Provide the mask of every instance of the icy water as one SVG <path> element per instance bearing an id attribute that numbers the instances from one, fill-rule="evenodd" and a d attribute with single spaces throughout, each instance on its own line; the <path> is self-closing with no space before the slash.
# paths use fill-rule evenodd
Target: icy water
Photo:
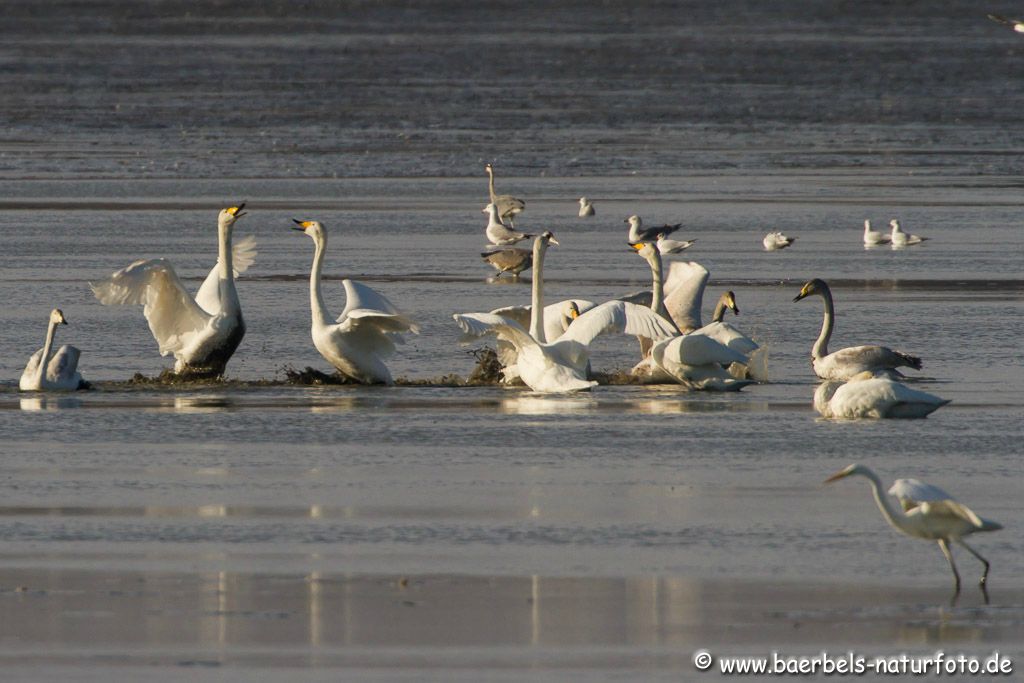
<path id="1" fill-rule="evenodd" d="M 1024 104 L 1016 68 L 1024 40 L 965 2 L 935 7 L 821 3 L 610 6 L 430 3 L 279 6 L 23 2 L 0 24 L 4 128 L 0 143 L 0 464 L 0 603 L 11 617 L 0 629 L 0 660 L 26 680 L 139 678 L 249 680 L 256 666 L 313 679 L 688 679 L 698 646 L 738 652 L 845 650 L 1010 652 L 1024 665 L 1024 557 L 1021 458 L 1024 453 L 1024 268 L 1019 131 Z M 484 243 L 485 162 L 495 163 L 498 189 L 527 200 L 518 228 L 556 233 L 545 267 L 547 298 L 606 299 L 650 286 L 648 265 L 626 246 L 623 219 L 636 212 L 649 224 L 684 222 L 681 235 L 698 241 L 685 255 L 711 270 L 704 317 L 721 291 L 734 289 L 742 315 L 731 321 L 769 347 L 771 382 L 731 395 L 688 394 L 677 387 L 602 386 L 583 396 L 539 396 L 521 388 L 447 386 L 474 368 L 450 315 L 529 301 L 529 283 L 493 283 L 478 254 Z M 216 260 L 216 210 L 244 200 L 248 211 L 234 233 L 258 237 L 258 261 L 237 284 L 249 329 L 220 386 L 156 387 L 126 385 L 132 374 L 155 375 L 173 362 L 159 356 L 140 309 L 99 306 L 86 285 L 141 257 L 167 257 L 194 290 Z M 310 388 L 284 385 L 284 367 L 328 369 L 309 339 L 308 278 L 313 242 L 291 228 L 291 218 L 320 219 L 330 230 L 325 286 L 330 310 L 344 309 L 343 277 L 359 278 L 388 296 L 422 327 L 389 364 L 406 386 Z M 833 422 L 816 419 L 809 350 L 821 324 L 821 300 L 791 301 L 813 276 L 832 283 L 839 318 L 832 347 L 883 342 L 925 359 L 913 386 L 954 400 L 927 420 Z M 971 544 L 993 562 L 988 606 L 976 589 L 979 564 L 958 548 L 965 593 L 951 608 L 949 568 L 934 544 L 901 537 L 883 522 L 862 479 L 822 487 L 822 479 L 852 461 L 871 465 L 885 480 L 919 476 L 1007 527 Z M 82 349 L 81 370 L 96 391 L 40 396 L 17 392 L 23 362 L 41 345 L 52 306 L 68 316 L 57 340 Z M 883 230 L 891 217 L 930 241 L 904 250 L 862 248 L 862 221 Z M 594 346 L 595 369 L 626 369 L 636 361 L 636 341 L 608 336 Z M 799 239 L 789 250 L 765 253 L 760 238 L 775 228 Z M 594 199 L 597 217 L 575 217 L 580 195 Z"/>

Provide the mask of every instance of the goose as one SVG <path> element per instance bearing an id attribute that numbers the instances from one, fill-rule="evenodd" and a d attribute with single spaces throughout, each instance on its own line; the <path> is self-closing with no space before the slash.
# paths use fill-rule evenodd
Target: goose
<path id="1" fill-rule="evenodd" d="M 848 380 L 859 373 L 867 371 L 873 373 L 890 372 L 899 377 L 898 367 L 909 367 L 920 370 L 923 364 L 920 358 L 886 347 L 875 345 L 865 345 L 845 348 L 830 354 L 826 348 L 833 332 L 835 315 L 832 293 L 826 282 L 820 279 L 814 279 L 804 284 L 800 292 L 792 301 L 796 302 L 813 295 L 821 296 L 824 303 L 824 317 L 820 334 L 812 348 L 812 366 L 816 375 L 821 379 Z"/>
<path id="2" fill-rule="evenodd" d="M 598 384 L 587 378 L 586 371 L 589 361 L 589 345 L 599 334 L 615 332 L 661 339 L 675 332 L 670 323 L 647 308 L 622 301 L 610 301 L 599 305 L 574 319 L 560 336 L 549 343 L 546 339 L 543 298 L 543 265 L 544 255 L 549 245 L 558 244 L 551 232 L 545 232 L 534 240 L 531 316 L 529 331 L 513 319 L 491 313 L 474 313 L 454 314 L 453 318 L 467 336 L 493 334 L 514 347 L 516 358 L 516 372 L 527 386 L 538 393 L 559 393 L 589 390 Z"/>
<path id="3" fill-rule="evenodd" d="M 656 241 L 659 234 L 666 236 L 676 231 L 681 227 L 681 223 L 673 225 L 666 224 L 659 227 L 642 229 L 642 219 L 637 215 L 633 215 L 623 221 L 631 226 L 628 233 L 628 244 L 633 244 Z"/>
<path id="4" fill-rule="evenodd" d="M 76 390 L 88 387 L 77 370 L 80 354 L 80 350 L 73 346 L 63 345 L 51 356 L 55 336 L 58 326 L 68 324 L 61 309 L 56 308 L 51 311 L 44 346 L 31 356 L 20 378 L 19 389 L 23 391 L 66 390 Z"/>
<path id="5" fill-rule="evenodd" d="M 235 285 L 235 278 L 254 262 L 256 254 L 254 237 L 231 244 L 234 223 L 244 215 L 242 204 L 221 210 L 218 216 L 218 260 L 193 299 L 167 259 L 138 260 L 110 277 L 89 286 L 103 305 L 141 305 L 151 331 L 158 344 L 161 355 L 174 354 L 176 373 L 193 377 L 219 376 L 223 374 L 227 363 L 243 338 L 246 329 Z"/>
<path id="6" fill-rule="evenodd" d="M 825 418 L 923 418 L 950 402 L 932 394 L 912 389 L 902 383 L 886 377 L 879 377 L 865 371 L 856 375 L 846 382 L 828 381 L 821 383 L 815 391 L 813 402 L 816 410 Z"/>
<path id="7" fill-rule="evenodd" d="M 482 252 L 480 257 L 498 271 L 496 278 L 500 278 L 501 274 L 506 272 L 511 273 L 513 278 L 518 280 L 521 272 L 532 266 L 532 252 L 526 249 L 511 247 L 492 251 Z"/>
<path id="8" fill-rule="evenodd" d="M 578 200 L 580 205 L 578 216 L 580 217 L 588 217 L 596 215 L 595 209 L 591 201 L 587 197 L 582 197 Z"/>
<path id="9" fill-rule="evenodd" d="M 676 240 L 666 238 L 666 233 L 658 233 L 656 240 L 656 245 L 661 255 L 668 255 L 680 253 L 694 245 L 697 240 Z"/>
<path id="10" fill-rule="evenodd" d="M 383 360 L 394 353 L 396 343 L 404 343 L 403 333 L 419 334 L 419 327 L 402 313 L 385 297 L 364 284 L 348 279 L 342 281 L 346 296 L 346 307 L 333 325 L 321 292 L 321 279 L 327 240 L 327 229 L 318 221 L 293 219 L 293 229 L 304 233 L 314 240 L 315 250 L 310 276 L 310 303 L 312 318 L 311 332 L 314 346 L 327 361 L 344 375 L 361 384 L 393 384 L 392 375 Z"/>
<path id="11" fill-rule="evenodd" d="M 869 219 L 865 219 L 864 224 L 863 242 L 865 247 L 869 247 L 891 243 L 891 237 L 884 232 L 873 230 Z"/>
<path id="12" fill-rule="evenodd" d="M 863 476 L 869 480 L 878 507 L 886 521 L 896 530 L 911 537 L 937 541 L 952 570 L 955 581 L 955 595 L 959 593 L 961 581 L 949 547 L 953 541 L 964 548 L 982 562 L 984 569 L 979 584 L 984 591 L 990 564 L 987 560 L 963 541 L 964 537 L 977 532 L 987 532 L 1002 529 L 1002 525 L 994 521 L 982 518 L 943 490 L 915 479 L 897 479 L 889 490 L 889 494 L 898 500 L 899 506 L 894 505 L 892 499 L 884 493 L 881 479 L 869 468 L 859 464 L 852 464 L 825 479 L 825 483 L 831 483 L 852 476 Z"/>
<path id="13" fill-rule="evenodd" d="M 482 211 L 490 216 L 486 230 L 486 235 L 492 244 L 502 246 L 510 246 L 522 240 L 533 238 L 534 235 L 517 232 L 509 228 L 502 223 L 498 215 L 498 209 L 495 204 L 490 203 Z"/>
<path id="14" fill-rule="evenodd" d="M 797 238 L 792 238 L 785 236 L 782 232 L 774 231 L 767 234 L 762 240 L 765 251 L 769 251 L 780 250 L 788 247 L 794 243 Z"/>
<path id="15" fill-rule="evenodd" d="M 919 244 L 930 238 L 928 238 L 903 232 L 897 219 L 890 220 L 891 232 L 891 244 L 893 249 L 901 248 L 907 246 Z"/>
<path id="16" fill-rule="evenodd" d="M 514 228 L 514 220 L 525 208 L 525 202 L 508 194 L 500 195 L 496 194 L 494 183 L 494 174 L 492 165 L 488 162 L 485 166 L 485 171 L 489 177 L 489 189 L 490 203 L 497 207 L 498 215 L 502 221 L 507 219 Z"/>

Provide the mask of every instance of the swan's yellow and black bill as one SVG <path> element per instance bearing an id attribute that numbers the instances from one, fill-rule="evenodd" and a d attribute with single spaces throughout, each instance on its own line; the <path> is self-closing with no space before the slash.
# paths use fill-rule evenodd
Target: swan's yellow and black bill
<path id="1" fill-rule="evenodd" d="M 236 218 L 246 215 L 242 210 L 244 209 L 246 203 L 244 202 L 236 206 L 230 207 L 226 209 L 230 214 Z"/>
<path id="2" fill-rule="evenodd" d="M 799 294 L 795 298 L 794 296 L 793 303 L 801 300 L 810 294 L 812 290 L 812 283 L 808 281 L 802 288 Z"/>
<path id="3" fill-rule="evenodd" d="M 636 243 L 632 243 L 629 245 L 630 247 L 638 252 L 643 249 L 644 244 L 643 242 L 640 242 Z"/>
<path id="4" fill-rule="evenodd" d="M 301 221 L 297 219 L 292 219 L 293 221 L 298 227 L 292 227 L 293 230 L 303 231 L 311 225 L 312 221 Z"/>

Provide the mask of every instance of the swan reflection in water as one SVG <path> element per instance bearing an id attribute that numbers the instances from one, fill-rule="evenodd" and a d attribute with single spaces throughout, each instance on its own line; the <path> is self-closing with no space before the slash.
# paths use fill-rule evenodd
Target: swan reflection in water
<path id="1" fill-rule="evenodd" d="M 30 412 L 54 411 L 68 409 L 80 408 L 82 405 L 81 399 L 70 397 L 56 397 L 34 396 L 20 398 L 19 403 L 20 410 Z"/>

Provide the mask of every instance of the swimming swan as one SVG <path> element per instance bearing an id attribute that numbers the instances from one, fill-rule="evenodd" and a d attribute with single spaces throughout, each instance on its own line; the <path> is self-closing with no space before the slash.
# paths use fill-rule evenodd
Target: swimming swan
<path id="1" fill-rule="evenodd" d="M 324 257 L 327 244 L 327 231 L 319 221 L 301 221 L 293 219 L 296 224 L 292 229 L 303 232 L 313 239 L 315 246 L 314 257 L 310 275 L 310 300 L 312 319 L 311 332 L 314 346 L 327 361 L 347 377 L 364 384 L 393 384 L 392 375 L 383 360 L 394 353 L 396 343 L 403 343 L 402 333 L 418 334 L 419 330 L 416 324 L 394 307 L 388 299 L 367 286 L 349 279 L 341 281 L 346 293 L 346 307 L 333 325 L 322 295 L 321 282 Z"/>
<path id="2" fill-rule="evenodd" d="M 834 381 L 823 382 L 816 389 L 813 401 L 815 409 L 825 418 L 922 418 L 950 402 L 932 394 L 912 389 L 900 382 L 884 377 L 877 377 L 868 372 L 857 374 L 845 383 Z"/>
<path id="3" fill-rule="evenodd" d="M 833 299 L 829 286 L 823 280 L 815 279 L 804 284 L 800 292 L 792 301 L 796 302 L 813 295 L 821 296 L 824 303 L 824 318 L 820 334 L 812 348 L 812 366 L 816 375 L 822 379 L 847 380 L 862 372 L 893 372 L 898 375 L 896 368 L 904 366 L 920 370 L 923 364 L 920 358 L 886 347 L 874 345 L 867 345 L 845 348 L 830 354 L 827 348 L 833 330 L 835 317 Z"/>
<path id="4" fill-rule="evenodd" d="M 251 237 L 232 246 L 232 232 L 235 222 L 244 215 L 244 203 L 221 211 L 218 217 L 218 260 L 193 299 L 169 262 L 162 258 L 136 261 L 105 280 L 90 285 L 97 299 L 104 305 L 124 305 L 141 304 L 153 336 L 158 342 L 161 355 L 173 354 L 176 360 L 175 372 L 198 376 L 217 376 L 223 374 L 226 364 L 242 340 L 246 329 L 235 285 L 235 277 L 249 268 L 256 258 L 255 239 Z"/>
<path id="5" fill-rule="evenodd" d="M 51 358 L 51 352 L 57 327 L 68 323 L 60 309 L 53 309 L 50 314 L 48 328 L 44 346 L 31 356 L 20 379 L 19 388 L 23 391 L 62 390 L 75 390 L 86 387 L 77 369 L 80 353 L 76 347 L 68 345 L 61 346 Z"/>

